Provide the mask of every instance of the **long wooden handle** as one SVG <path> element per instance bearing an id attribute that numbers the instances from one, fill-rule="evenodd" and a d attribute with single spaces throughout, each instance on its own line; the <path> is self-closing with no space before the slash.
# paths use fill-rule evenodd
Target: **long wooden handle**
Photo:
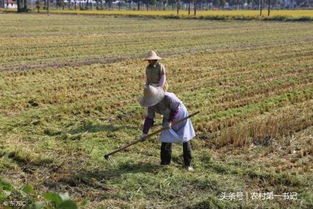
<path id="1" fill-rule="evenodd" d="M 107 159 L 109 158 L 109 156 L 126 149 L 127 148 L 133 145 L 143 141 L 142 139 L 137 139 L 139 140 L 133 141 L 133 142 L 122 147 L 116 150 L 104 155 L 104 158 Z M 193 113 L 188 116 L 181 119 L 172 123 L 172 126 L 174 126 L 191 117 L 192 117 L 200 112 L 201 111 L 198 111 Z M 151 133 L 144 137 L 144 139 L 148 138 L 161 132 L 165 130 L 167 130 L 170 128 L 162 128 L 158 130 L 152 133 Z"/>

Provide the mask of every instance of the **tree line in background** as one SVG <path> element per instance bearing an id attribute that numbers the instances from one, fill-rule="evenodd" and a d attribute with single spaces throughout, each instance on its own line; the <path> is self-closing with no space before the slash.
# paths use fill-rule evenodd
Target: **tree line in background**
<path id="1" fill-rule="evenodd" d="M 57 7 L 62 8 L 88 10 L 88 9 L 109 10 L 115 8 L 119 9 L 142 10 L 151 10 L 149 9 L 158 10 L 177 9 L 177 7 L 181 8 L 185 7 L 184 9 L 194 8 L 202 10 L 223 9 L 258 9 L 261 7 L 270 6 L 281 9 L 293 9 L 296 7 L 313 7 L 313 0 L 114 0 L 55 0 L 51 0 L 51 3 L 54 3 Z M 47 2 L 46 0 L 41 1 Z"/>
<path id="2" fill-rule="evenodd" d="M 196 15 L 197 10 L 231 9 L 248 9 L 259 10 L 261 15 L 263 15 L 262 10 L 267 9 L 267 14 L 269 17 L 271 8 L 284 9 L 293 9 L 297 7 L 313 7 L 313 0 L 114 0 L 44 0 L 37 0 L 35 4 L 38 11 L 38 13 L 41 8 L 48 11 L 51 6 L 58 9 L 83 10 L 90 10 L 94 9 L 99 10 L 125 9 L 132 10 L 176 10 L 178 15 L 181 9 L 188 10 L 188 14 Z M 16 0 L 18 12 L 28 12 L 27 2 L 28 0 Z M 1 0 L 4 2 L 10 0 Z"/>

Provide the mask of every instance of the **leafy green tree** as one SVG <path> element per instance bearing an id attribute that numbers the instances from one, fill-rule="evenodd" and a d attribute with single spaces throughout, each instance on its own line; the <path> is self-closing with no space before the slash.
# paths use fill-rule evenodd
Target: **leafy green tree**
<path id="1" fill-rule="evenodd" d="M 226 2 L 225 0 L 213 0 L 213 5 L 216 7 L 220 8 L 224 7 L 224 6 Z"/>
<path id="2" fill-rule="evenodd" d="M 58 7 L 63 9 L 64 11 L 64 4 L 65 6 L 64 1 L 65 0 L 57 0 L 56 5 Z M 46 0 L 48 1 L 50 0 Z"/>
<path id="3" fill-rule="evenodd" d="M 159 0 L 162 1 L 163 9 L 163 10 L 167 10 L 166 9 L 167 0 Z"/>
<path id="4" fill-rule="evenodd" d="M 110 11 L 112 8 L 112 6 L 113 0 L 105 0 L 106 6 Z"/>
<path id="5" fill-rule="evenodd" d="M 68 5 L 68 9 L 71 9 L 72 1 L 70 0 L 68 0 L 67 7 Z"/>
<path id="6" fill-rule="evenodd" d="M 140 10 L 142 1 L 140 0 L 133 0 L 133 2 L 137 4 L 137 10 L 139 11 Z"/>
<path id="7" fill-rule="evenodd" d="M 40 13 L 40 0 L 38 0 L 34 3 L 36 4 L 37 13 Z"/>
<path id="8" fill-rule="evenodd" d="M 264 5 L 264 1 L 263 0 L 259 0 L 259 15 L 262 16 L 262 13 Z"/>
<path id="9" fill-rule="evenodd" d="M 28 12 L 27 5 L 27 0 L 17 0 L 17 12 L 21 13 L 22 12 Z"/>
<path id="10" fill-rule="evenodd" d="M 149 10 L 149 7 L 156 4 L 156 0 L 143 0 L 143 2 L 146 6 L 146 9 Z"/>
<path id="11" fill-rule="evenodd" d="M 179 15 L 179 13 L 181 6 L 181 1 L 180 0 L 176 0 L 176 3 L 177 15 Z"/>
<path id="12" fill-rule="evenodd" d="M 171 4 L 173 11 L 176 6 L 176 0 L 168 0 L 168 3 L 170 6 Z"/>

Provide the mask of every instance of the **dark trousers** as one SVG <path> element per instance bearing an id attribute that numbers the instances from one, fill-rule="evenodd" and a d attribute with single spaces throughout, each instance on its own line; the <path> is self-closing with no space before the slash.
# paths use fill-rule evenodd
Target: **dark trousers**
<path id="1" fill-rule="evenodd" d="M 172 143 L 168 143 L 162 142 L 161 145 L 161 165 L 166 165 L 170 164 L 171 160 L 172 148 Z M 183 151 L 184 165 L 186 166 L 190 166 L 192 158 L 191 150 L 191 146 L 190 141 L 183 143 Z"/>

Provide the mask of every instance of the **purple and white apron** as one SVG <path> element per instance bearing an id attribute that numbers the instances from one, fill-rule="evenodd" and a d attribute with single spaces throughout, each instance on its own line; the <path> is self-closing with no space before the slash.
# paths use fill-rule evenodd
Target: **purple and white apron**
<path id="1" fill-rule="evenodd" d="M 189 117 L 188 119 L 185 120 L 172 127 L 171 129 L 167 130 L 161 132 L 160 136 L 160 140 L 161 142 L 172 143 L 182 143 L 187 142 L 190 140 L 194 137 L 195 137 L 195 132 L 191 121 Z M 179 109 L 173 121 L 177 121 L 185 117 L 189 116 L 188 112 L 186 108 L 182 102 L 179 106 Z"/>

